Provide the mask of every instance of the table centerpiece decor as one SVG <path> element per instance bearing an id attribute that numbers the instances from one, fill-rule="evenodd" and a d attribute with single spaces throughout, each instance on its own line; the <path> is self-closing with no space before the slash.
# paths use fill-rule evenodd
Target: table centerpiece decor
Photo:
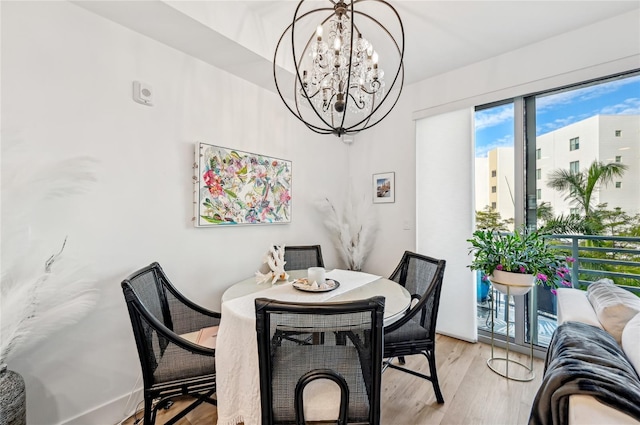
<path id="1" fill-rule="evenodd" d="M 259 271 L 255 271 L 256 281 L 259 284 L 271 281 L 271 285 L 279 281 L 288 281 L 289 275 L 284 268 L 285 262 L 284 258 L 285 246 L 283 245 L 277 246 L 273 244 L 263 258 L 263 264 Z"/>

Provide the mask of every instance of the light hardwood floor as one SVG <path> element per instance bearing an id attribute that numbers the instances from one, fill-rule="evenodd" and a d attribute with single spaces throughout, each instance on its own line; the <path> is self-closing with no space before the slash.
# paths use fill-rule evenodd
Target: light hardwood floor
<path id="1" fill-rule="evenodd" d="M 452 425 L 456 424 L 467 425 L 481 424 L 492 425 L 511 425 L 527 423 L 532 402 L 540 384 L 543 371 L 543 361 L 539 359 L 534 360 L 535 379 L 529 382 L 520 382 L 506 379 L 492 372 L 485 363 L 490 356 L 490 346 L 482 343 L 473 344 L 438 334 L 436 345 L 436 357 L 439 379 L 445 402 L 442 406 L 436 402 L 431 383 L 399 371 L 389 369 L 383 373 L 382 384 L 381 424 L 388 425 Z M 217 423 L 217 412 L 214 406 L 205 404 L 200 406 L 180 421 L 179 425 L 210 425 Z M 428 371 L 426 359 L 422 356 L 407 357 L 407 365 L 416 370 Z M 166 411 L 160 411 L 156 423 L 160 425 L 170 418 L 181 405 L 187 402 L 177 401 L 173 408 Z M 511 352 L 510 357 L 528 364 L 528 357 Z M 123 424 L 133 425 L 134 419 L 130 418 Z M 496 354 L 502 355 L 503 351 L 496 348 Z"/>

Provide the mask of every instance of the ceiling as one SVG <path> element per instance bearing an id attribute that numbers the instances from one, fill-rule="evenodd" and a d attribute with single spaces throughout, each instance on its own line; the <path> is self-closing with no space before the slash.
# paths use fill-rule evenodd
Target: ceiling
<path id="1" fill-rule="evenodd" d="M 640 8 L 640 0 L 623 1 L 428 1 L 399 0 L 391 2 L 402 19 L 405 32 L 405 84 L 411 84 L 480 61 Z M 298 2 L 293 0 L 271 1 L 150 1 L 74 1 L 75 4 L 262 86 L 273 89 L 272 76 L 273 53 L 281 33 L 291 21 Z"/>

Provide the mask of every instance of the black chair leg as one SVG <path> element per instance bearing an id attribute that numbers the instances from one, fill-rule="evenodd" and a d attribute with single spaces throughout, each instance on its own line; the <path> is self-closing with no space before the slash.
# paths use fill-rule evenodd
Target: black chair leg
<path id="1" fill-rule="evenodd" d="M 439 384 L 436 369 L 435 356 L 435 352 L 431 351 L 432 352 L 423 352 L 428 360 L 430 371 L 430 375 L 437 401 L 439 404 L 443 404 L 444 400 Z"/>
<path id="2" fill-rule="evenodd" d="M 404 365 L 406 364 L 405 357 L 403 356 L 399 356 L 398 359 L 398 361 L 400 365 Z"/>
<path id="3" fill-rule="evenodd" d="M 156 417 L 155 410 L 152 409 L 153 400 L 150 396 L 146 396 L 144 399 L 144 425 L 153 425 L 156 421 Z"/>
<path id="4" fill-rule="evenodd" d="M 172 425 L 176 423 L 197 407 L 208 399 L 215 393 L 216 389 L 212 389 L 206 393 L 202 393 L 196 397 L 197 396 L 193 396 L 196 400 L 186 408 L 174 416 L 168 421 L 167 420 L 166 425 Z"/>

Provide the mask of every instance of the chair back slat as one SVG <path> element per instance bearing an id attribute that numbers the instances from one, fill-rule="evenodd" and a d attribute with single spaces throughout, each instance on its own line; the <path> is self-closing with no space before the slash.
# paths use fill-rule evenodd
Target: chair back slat
<path id="1" fill-rule="evenodd" d="M 285 246 L 284 261 L 285 259 L 285 270 L 304 270 L 310 267 L 324 267 L 324 264 L 320 245 L 313 245 L 309 246 Z"/>
<path id="2" fill-rule="evenodd" d="M 135 294 L 138 299 L 144 306 L 146 310 L 150 313 L 165 326 L 170 329 L 174 329 L 173 328 L 164 282 L 162 280 L 162 272 L 159 266 L 155 267 L 155 263 L 140 270 L 126 280 L 129 284 L 131 289 Z"/>
<path id="3" fill-rule="evenodd" d="M 316 371 L 323 371 L 319 376 L 332 370 L 347 383 L 348 391 L 340 391 L 346 403 L 346 418 L 308 418 L 304 420 L 337 419 L 343 422 L 379 423 L 382 352 L 382 332 L 384 308 L 384 297 L 375 297 L 368 300 L 340 303 L 302 304 L 279 302 L 263 298 L 256 299 L 256 323 L 260 368 L 260 380 L 263 420 L 263 424 L 297 423 L 296 418 L 304 417 L 304 413 L 296 410 L 296 387 L 304 389 L 305 385 L 298 385 Z M 290 333 L 311 335 L 308 339 L 286 338 Z"/>
<path id="4" fill-rule="evenodd" d="M 385 341 L 384 350 L 385 364 L 384 368 L 390 368 L 406 372 L 432 382 L 437 402 L 444 403 L 444 398 L 440 389 L 437 374 L 435 358 L 435 334 L 439 303 L 446 261 L 429 257 L 406 250 L 399 264 L 391 275 L 390 279 L 405 287 L 412 295 L 412 306 L 402 317 L 385 328 Z M 405 367 L 405 356 L 423 355 L 428 359 L 430 375 L 426 375 L 416 370 Z M 394 357 L 398 357 L 399 365 L 393 362 Z"/>
<path id="5" fill-rule="evenodd" d="M 415 301 L 407 314 L 409 320 L 426 329 L 428 334 L 431 338 L 435 338 L 435 330 L 443 276 L 446 263 L 445 261 L 406 251 L 400 263 L 391 275 L 389 279 L 394 281 L 405 287 Z M 390 326 L 395 330 L 398 326 Z"/>

